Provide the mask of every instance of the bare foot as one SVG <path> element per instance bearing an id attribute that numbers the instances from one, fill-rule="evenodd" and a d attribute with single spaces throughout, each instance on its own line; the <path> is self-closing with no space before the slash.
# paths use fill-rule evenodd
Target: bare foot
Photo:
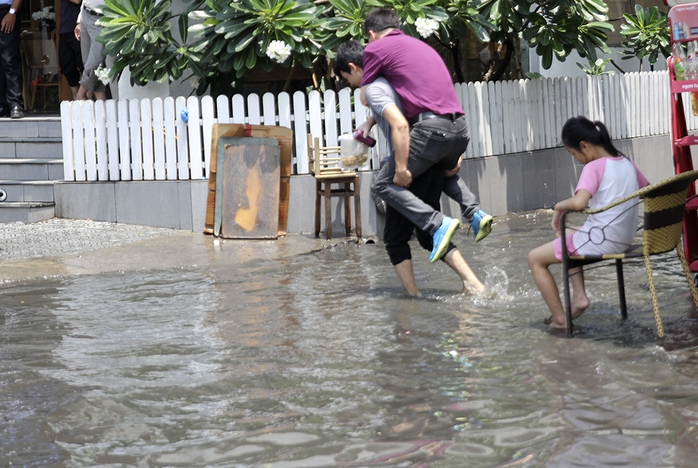
<path id="1" fill-rule="evenodd" d="M 477 295 L 482 294 L 485 290 L 484 285 L 478 281 L 477 283 L 469 283 L 465 281 L 463 283 L 463 288 L 461 292 L 462 294 Z"/>
<path id="2" fill-rule="evenodd" d="M 590 305 L 590 301 L 588 297 L 584 294 L 579 297 L 573 297 L 571 304 L 571 315 L 573 319 L 579 318 Z"/>
<path id="3" fill-rule="evenodd" d="M 553 315 L 552 317 L 552 314 L 549 318 L 544 320 L 544 324 L 548 325 L 550 327 L 548 328 L 559 329 L 566 329 L 566 319 L 563 315 L 562 320 L 562 321 L 555 320 Z"/>

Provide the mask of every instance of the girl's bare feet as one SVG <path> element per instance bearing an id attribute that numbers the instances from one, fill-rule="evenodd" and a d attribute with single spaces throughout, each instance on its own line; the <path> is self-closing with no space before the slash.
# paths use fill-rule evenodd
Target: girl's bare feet
<path id="1" fill-rule="evenodd" d="M 558 321 L 553 318 L 555 317 L 551 315 L 549 318 L 544 320 L 544 324 L 549 326 L 549 328 L 556 329 L 565 329 L 566 327 L 566 319 L 563 315 L 562 321 Z"/>
<path id="2" fill-rule="evenodd" d="M 571 314 L 573 319 L 579 318 L 583 313 L 590 305 L 590 301 L 586 294 L 580 294 L 579 297 L 574 293 L 571 303 Z"/>
<path id="3" fill-rule="evenodd" d="M 571 302 L 571 311 L 572 319 L 574 320 L 580 317 L 590 304 L 590 299 L 583 293 L 578 295 L 573 295 Z M 551 328 L 566 328 L 566 316 L 562 314 L 562 321 L 555 320 L 553 314 L 543 322 Z"/>

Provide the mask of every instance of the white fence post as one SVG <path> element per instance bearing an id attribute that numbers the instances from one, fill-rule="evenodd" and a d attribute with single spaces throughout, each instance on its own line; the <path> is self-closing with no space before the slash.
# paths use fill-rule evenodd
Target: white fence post
<path id="1" fill-rule="evenodd" d="M 163 100 L 160 98 L 155 98 L 152 102 L 152 126 L 153 148 L 154 158 L 155 180 L 166 180 L 165 145 L 165 133 Z"/>
<path id="2" fill-rule="evenodd" d="M 74 129 L 72 116 L 71 102 L 67 101 L 63 101 L 60 106 L 61 114 L 61 130 L 62 140 L 63 160 L 64 180 L 71 181 L 75 180 L 74 163 L 75 154 L 73 142 L 78 139 L 82 140 L 81 135 L 74 134 Z"/>
<path id="3" fill-rule="evenodd" d="M 306 121 L 306 103 L 305 94 L 300 91 L 293 93 L 293 107 L 294 131 L 296 146 L 296 165 L 298 174 L 307 174 L 309 171 L 308 152 L 306 136 L 308 132 Z M 322 137 L 319 133 L 315 136 Z"/>
<path id="4" fill-rule="evenodd" d="M 153 149 L 153 124 L 151 103 L 149 99 L 142 99 L 140 103 L 140 112 L 142 151 L 143 180 L 155 180 L 155 163 Z"/>
<path id="5" fill-rule="evenodd" d="M 232 117 L 232 123 L 241 124 L 245 124 L 245 110 L 244 97 L 241 95 L 235 95 L 232 99 L 232 110 L 233 108 Z"/>
<path id="6" fill-rule="evenodd" d="M 175 102 L 176 135 L 177 141 L 177 157 L 178 179 L 183 180 L 189 179 L 189 163 L 188 136 L 187 125 L 182 118 L 182 111 L 186 109 L 186 99 L 183 97 L 178 97 Z"/>
<path id="7" fill-rule="evenodd" d="M 107 180 L 119 180 L 119 147 L 117 119 L 117 112 L 116 101 L 112 100 L 106 101 L 106 120 L 105 124 L 107 131 L 107 158 L 108 176 Z"/>
<path id="8" fill-rule="evenodd" d="M 320 115 L 320 120 L 324 122 L 325 126 L 325 141 L 327 146 L 337 146 L 339 141 L 338 137 L 341 131 L 338 133 L 338 125 L 337 104 L 336 93 L 332 90 L 325 91 L 323 96 L 324 100 L 324 115 Z"/>
<path id="9" fill-rule="evenodd" d="M 207 178 L 209 176 L 212 142 L 211 143 L 212 135 L 212 128 L 215 121 L 215 107 L 213 99 L 211 96 L 204 96 L 201 100 L 201 109 L 203 141 L 204 150 L 205 172 Z"/>
<path id="10" fill-rule="evenodd" d="M 261 125 L 261 114 L 260 110 L 259 97 L 255 94 L 250 94 L 247 98 L 247 107 L 248 111 L 247 113 L 248 117 L 246 122 L 251 125 Z"/>
<path id="11" fill-rule="evenodd" d="M 262 105 L 263 113 L 263 117 L 262 121 L 263 125 L 268 126 L 275 126 L 277 122 L 276 115 L 276 107 L 273 93 L 265 93 L 262 98 L 263 103 Z"/>
<path id="12" fill-rule="evenodd" d="M 189 139 L 189 149 L 188 153 L 189 157 L 190 179 L 195 180 L 203 179 L 203 168 L 204 162 L 202 158 L 201 133 L 201 128 L 199 102 L 198 98 L 194 97 L 187 98 L 188 120 L 187 126 Z"/>
<path id="13" fill-rule="evenodd" d="M 96 152 L 95 147 L 96 143 L 95 134 L 94 109 L 94 103 L 91 101 L 84 101 L 82 104 L 82 119 L 84 127 L 85 140 L 84 155 L 84 170 L 86 171 L 86 175 L 83 174 L 84 180 L 91 181 L 97 181 L 97 175 Z"/>
<path id="14" fill-rule="evenodd" d="M 130 140 L 130 130 L 128 108 L 128 101 L 124 100 L 120 100 L 117 102 L 119 143 L 120 165 L 121 180 L 127 181 L 132 180 L 131 165 Z"/>
<path id="15" fill-rule="evenodd" d="M 143 180 L 143 148 L 141 142 L 140 122 L 139 103 L 138 99 L 133 99 L 129 101 L 129 125 L 131 140 L 131 172 L 133 180 Z"/>

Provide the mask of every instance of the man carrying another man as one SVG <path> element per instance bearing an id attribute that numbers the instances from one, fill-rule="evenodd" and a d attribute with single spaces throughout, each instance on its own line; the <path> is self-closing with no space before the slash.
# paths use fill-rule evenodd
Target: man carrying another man
<path id="1" fill-rule="evenodd" d="M 386 212 L 384 234 L 383 238 L 392 264 L 407 294 L 412 295 L 418 294 L 411 257 L 409 242 L 415 226 L 405 217 L 388 204 Z M 391 143 L 393 131 L 406 123 L 400 107 L 400 99 L 385 78 L 380 78 L 366 87 L 366 96 L 373 115 L 359 127 L 366 135 L 373 125 L 377 123 L 389 143 L 391 154 L 393 150 Z M 428 168 L 411 182 L 409 190 L 419 199 L 433 209 L 438 209 L 442 189 L 446 175 L 442 165 L 437 164 Z M 356 88 L 362 81 L 363 48 L 357 41 L 349 41 L 339 46 L 334 67 L 335 74 L 340 75 Z M 442 258 L 459 276 L 463 283 L 463 292 L 480 293 L 485 288 L 469 267 L 460 253 L 450 241 L 446 247 Z M 432 236 L 418 229 L 417 236 L 420 245 L 427 250 L 432 250 Z M 387 166 L 393 158 L 389 156 L 382 164 Z"/>
<path id="2" fill-rule="evenodd" d="M 399 19 L 395 11 L 378 7 L 369 13 L 364 23 L 364 31 L 369 39 L 363 55 L 362 101 L 365 101 L 365 88 L 379 77 L 385 78 L 399 96 L 404 116 L 403 123 L 392 128 L 393 155 L 381 169 L 374 185 L 374 192 L 419 228 L 433 236 L 433 247 L 429 260 L 434 263 L 446 252 L 460 221 L 446 216 L 420 199 L 407 189 L 415 178 L 437 163 L 441 163 L 447 171 L 443 192 L 461 205 L 463 215 L 473 229 L 476 242 L 491 232 L 492 217 L 481 209 L 475 197 L 458 175 L 462 155 L 467 148 L 470 138 L 462 107 L 456 95 L 450 73 L 438 53 L 426 43 L 406 35 L 399 30 Z"/>

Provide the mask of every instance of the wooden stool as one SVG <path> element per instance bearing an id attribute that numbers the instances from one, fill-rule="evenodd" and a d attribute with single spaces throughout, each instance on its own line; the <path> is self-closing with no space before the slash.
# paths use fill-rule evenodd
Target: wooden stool
<path id="1" fill-rule="evenodd" d="M 320 211 L 321 197 L 325 197 L 326 239 L 332 238 L 331 197 L 344 197 L 345 224 L 346 236 L 351 233 L 351 210 L 349 197 L 354 197 L 354 201 L 356 217 L 356 234 L 357 238 L 362 238 L 361 223 L 360 181 L 356 171 L 343 170 L 339 164 L 339 146 L 321 147 L 318 138 L 313 138 L 309 133 L 308 138 L 309 166 L 310 170 L 316 181 L 315 225 L 315 237 L 319 237 L 321 216 Z M 341 186 L 333 189 L 332 184 Z"/>

